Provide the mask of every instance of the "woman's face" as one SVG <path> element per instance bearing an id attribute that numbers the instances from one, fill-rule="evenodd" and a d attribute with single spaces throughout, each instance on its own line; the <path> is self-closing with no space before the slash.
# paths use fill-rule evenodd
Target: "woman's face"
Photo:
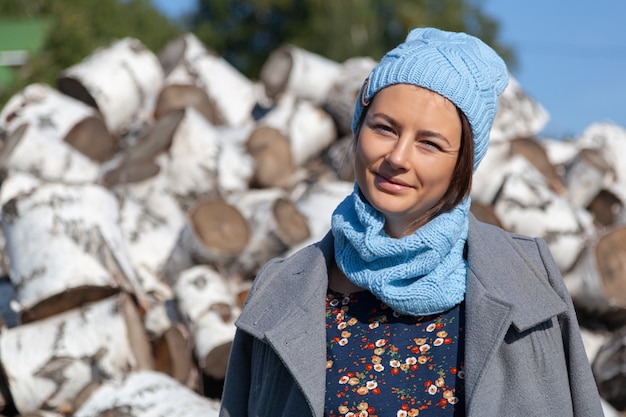
<path id="1" fill-rule="evenodd" d="M 371 102 L 357 138 L 355 161 L 355 175 L 360 189 L 369 202 L 385 216 L 385 230 L 390 236 L 398 238 L 412 233 L 426 221 L 426 214 L 442 197 L 448 188 L 458 156 L 461 142 L 461 120 L 453 103 L 436 93 L 413 85 L 397 84 L 385 88 L 378 92 Z"/>

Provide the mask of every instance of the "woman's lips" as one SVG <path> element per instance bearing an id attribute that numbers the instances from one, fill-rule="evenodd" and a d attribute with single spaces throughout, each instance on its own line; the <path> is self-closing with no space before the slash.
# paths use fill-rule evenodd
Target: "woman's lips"
<path id="1" fill-rule="evenodd" d="M 384 190 L 394 192 L 399 192 L 404 191 L 412 187 L 408 184 L 398 179 L 392 179 L 380 174 L 375 174 L 375 182 L 378 187 Z"/>

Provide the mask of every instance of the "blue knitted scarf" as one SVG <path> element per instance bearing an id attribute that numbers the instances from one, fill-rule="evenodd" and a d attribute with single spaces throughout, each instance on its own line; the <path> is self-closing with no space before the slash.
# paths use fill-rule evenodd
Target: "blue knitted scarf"
<path id="1" fill-rule="evenodd" d="M 398 313 L 416 316 L 434 314 L 448 310 L 464 299 L 466 286 L 467 264 L 463 254 L 468 231 L 469 197 L 451 211 L 441 214 L 424 225 L 411 235 L 396 239 L 388 236 L 383 229 L 385 221 L 383 215 L 368 203 L 355 185 L 354 192 L 339 204 L 332 216 L 331 227 L 335 243 L 335 258 L 338 266 L 351 282 L 371 292 Z"/>

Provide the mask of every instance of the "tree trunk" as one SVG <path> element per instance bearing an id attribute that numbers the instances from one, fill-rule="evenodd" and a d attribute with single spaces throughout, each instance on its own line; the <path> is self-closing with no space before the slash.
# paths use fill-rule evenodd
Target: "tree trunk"
<path id="1" fill-rule="evenodd" d="M 163 70 L 157 57 L 138 40 L 131 38 L 125 38 L 114 42 L 107 47 L 96 50 L 84 60 L 64 71 L 58 79 L 59 90 L 96 108 L 100 111 L 110 132 L 116 135 L 120 135 L 126 132 L 138 121 L 150 119 L 144 110 L 161 89 L 164 77 Z"/>
<path id="2" fill-rule="evenodd" d="M 172 378 L 162 373 L 150 371 L 139 371 L 131 373 L 124 381 L 112 381 L 104 385 L 94 392 L 91 396 L 73 416 L 78 417 L 96 417 L 113 416 L 136 417 L 217 417 L 219 410 L 219 401 L 203 397 L 189 389 Z"/>
<path id="3" fill-rule="evenodd" d="M 195 343 L 194 350 L 202 371 L 206 374 L 216 379 L 224 379 L 229 356 L 236 329 L 234 323 L 240 312 L 236 304 L 236 299 L 230 286 L 217 271 L 205 265 L 199 265 L 184 271 L 180 274 L 174 287 L 178 308 L 189 326 Z"/>
<path id="4" fill-rule="evenodd" d="M 122 294 L 61 313 L 46 319 L 5 330 L 0 335 L 0 348 L 2 364 L 9 378 L 9 387 L 17 410 L 21 413 L 33 412 L 39 409 L 68 413 L 76 411 L 74 400 L 89 384 L 122 377 L 134 370 L 152 369 L 153 365 L 148 342 L 137 309 L 128 295 Z"/>
<path id="5" fill-rule="evenodd" d="M 79 152 L 94 162 L 103 162 L 111 158 L 116 149 L 116 145 L 101 116 L 94 108 L 80 101 L 61 93 L 47 85 L 36 83 L 28 86 L 9 100 L 0 113 L 0 127 L 11 133 L 15 131 L 21 125 L 25 124 L 49 141 L 58 142 L 63 142 Z"/>
<path id="6" fill-rule="evenodd" d="M 310 100 L 318 104 L 325 102 L 332 87 L 340 75 L 341 65 L 336 62 L 319 55 L 292 45 L 285 45 L 271 53 L 261 69 L 260 78 L 264 83 L 267 95 L 273 98 L 286 91 L 294 93 L 298 98 Z"/>
<path id="7" fill-rule="evenodd" d="M 131 291 L 136 287 L 136 278 L 126 251 L 119 225 L 119 206 L 114 196 L 101 187 L 90 185 L 81 186 L 47 183 L 27 194 L 21 194 L 2 206 L 2 223 L 10 265 L 10 278 L 16 289 L 16 299 L 21 307 L 22 320 L 26 322 L 46 317 L 78 306 L 87 301 L 93 301 L 109 296 L 121 289 Z"/>

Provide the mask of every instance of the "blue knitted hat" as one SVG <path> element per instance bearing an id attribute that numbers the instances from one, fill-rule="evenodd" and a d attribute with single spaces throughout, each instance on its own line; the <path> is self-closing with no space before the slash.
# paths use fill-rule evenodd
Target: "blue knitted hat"
<path id="1" fill-rule="evenodd" d="M 466 116 L 471 126 L 474 139 L 474 172 L 487 151 L 490 131 L 497 111 L 498 97 L 504 90 L 508 82 L 508 72 L 505 64 L 495 51 L 477 38 L 463 33 L 448 32 L 433 28 L 418 28 L 411 31 L 404 42 L 386 54 L 372 71 L 364 83 L 357 99 L 353 119 L 352 130 L 355 135 L 365 107 L 368 106 L 375 94 L 385 87 L 396 84 L 411 84 L 431 90 L 445 97 L 455 104 Z"/>

